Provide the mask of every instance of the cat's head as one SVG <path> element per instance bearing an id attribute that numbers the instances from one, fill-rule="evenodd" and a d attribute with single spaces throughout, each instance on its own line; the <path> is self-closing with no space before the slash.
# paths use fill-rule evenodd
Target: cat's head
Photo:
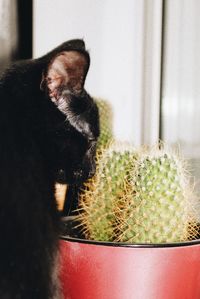
<path id="1" fill-rule="evenodd" d="M 48 137 L 46 141 L 46 153 L 48 160 L 51 165 L 56 181 L 70 184 L 82 182 L 93 175 L 95 171 L 95 161 L 96 145 L 99 134 L 99 122 L 98 109 L 92 98 L 88 94 L 84 88 L 85 79 L 89 68 L 90 60 L 89 54 L 85 49 L 85 43 L 81 40 L 72 40 L 60 46 L 45 56 L 45 58 L 48 63 L 43 71 L 40 88 L 55 109 L 55 119 L 59 113 L 61 117 L 51 128 L 51 130 L 47 133 Z M 54 114 L 50 116 L 54 118 Z M 52 118 L 52 123 L 55 121 Z"/>

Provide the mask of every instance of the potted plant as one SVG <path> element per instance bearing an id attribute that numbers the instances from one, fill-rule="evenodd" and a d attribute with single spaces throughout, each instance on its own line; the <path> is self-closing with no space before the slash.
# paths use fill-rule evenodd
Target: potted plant
<path id="1" fill-rule="evenodd" d="M 74 221 L 67 221 L 68 232 L 61 237 L 61 255 L 62 259 L 61 276 L 61 281 L 65 298 L 76 299 L 105 299 L 200 299 L 200 241 L 198 237 L 198 219 L 196 211 L 197 203 L 185 165 L 178 155 L 160 145 L 155 148 L 138 150 L 126 145 L 121 146 L 113 144 L 100 154 L 97 165 L 97 171 L 95 177 L 86 183 L 85 187 L 80 197 L 80 210 Z"/>

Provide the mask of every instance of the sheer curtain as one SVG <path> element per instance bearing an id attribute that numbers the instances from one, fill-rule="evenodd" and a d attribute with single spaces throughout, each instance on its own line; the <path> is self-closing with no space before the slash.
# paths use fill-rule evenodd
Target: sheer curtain
<path id="1" fill-rule="evenodd" d="M 8 62 L 16 56 L 18 44 L 18 37 L 17 6 L 17 1 L 15 0 L 0 0 L 0 72 L 2 71 L 4 67 L 8 64 Z"/>
<path id="2" fill-rule="evenodd" d="M 164 25 L 165 23 L 164 32 L 163 72 L 162 89 L 162 138 L 172 144 L 179 143 L 183 152 L 192 161 L 194 174 L 200 179 L 200 30 L 199 32 L 200 24 L 200 1 L 192 0 L 167 0 L 165 3 Z"/>

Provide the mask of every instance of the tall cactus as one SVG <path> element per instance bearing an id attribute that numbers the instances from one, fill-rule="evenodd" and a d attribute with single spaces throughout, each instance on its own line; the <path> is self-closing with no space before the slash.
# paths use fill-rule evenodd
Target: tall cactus
<path id="1" fill-rule="evenodd" d="M 113 124 L 112 126 L 113 120 L 113 114 L 111 105 L 106 101 L 102 99 L 95 99 L 95 101 L 97 105 L 99 110 L 100 126 L 100 134 L 97 146 L 99 148 L 97 149 L 106 147 L 111 141 L 113 138 Z"/>
<path id="2" fill-rule="evenodd" d="M 81 197 L 81 207 L 83 211 L 78 217 L 81 222 L 86 233 L 87 238 L 104 241 L 119 241 L 133 243 L 157 243 L 176 242 L 188 240 L 195 237 L 196 233 L 196 223 L 191 206 L 193 206 L 193 196 L 188 177 L 184 168 L 184 164 L 178 156 L 163 149 L 158 149 L 143 151 L 127 148 L 120 149 L 116 146 L 110 148 L 105 150 L 98 163 L 96 177 L 89 182 Z"/>

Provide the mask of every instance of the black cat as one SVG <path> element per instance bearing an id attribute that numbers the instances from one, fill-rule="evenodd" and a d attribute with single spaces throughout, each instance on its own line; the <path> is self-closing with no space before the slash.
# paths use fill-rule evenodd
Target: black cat
<path id="1" fill-rule="evenodd" d="M 39 299 L 62 298 L 59 289 L 57 264 L 58 260 L 58 248 L 60 221 L 54 196 L 54 187 L 55 181 L 72 184 L 82 182 L 95 173 L 95 163 L 94 159 L 97 139 L 99 134 L 99 120 L 97 107 L 93 100 L 84 89 L 84 84 L 90 62 L 89 55 L 82 40 L 72 40 L 63 44 L 46 55 L 38 59 L 13 64 L 3 75 L 0 81 L 0 177 L 0 299 Z"/>

